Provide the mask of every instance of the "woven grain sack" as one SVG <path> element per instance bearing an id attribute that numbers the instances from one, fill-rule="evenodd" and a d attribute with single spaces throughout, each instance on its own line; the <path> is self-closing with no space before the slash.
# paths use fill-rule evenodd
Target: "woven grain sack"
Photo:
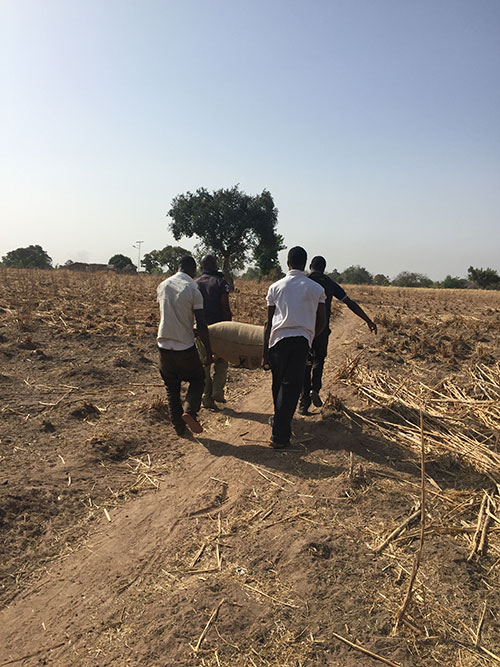
<path id="1" fill-rule="evenodd" d="M 212 351 L 214 355 L 221 357 L 230 363 L 237 366 L 249 369 L 254 369 L 260 367 L 263 353 L 263 347 L 264 327 L 255 325 L 231 321 L 225 321 L 213 324 L 208 327 Z"/>

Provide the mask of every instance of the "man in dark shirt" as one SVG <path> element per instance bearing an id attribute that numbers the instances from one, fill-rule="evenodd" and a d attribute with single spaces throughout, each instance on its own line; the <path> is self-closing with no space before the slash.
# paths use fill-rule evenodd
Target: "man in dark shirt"
<path id="1" fill-rule="evenodd" d="M 321 407 L 323 403 L 319 394 L 322 384 L 322 376 L 328 345 L 328 339 L 330 334 L 329 323 L 331 312 L 331 305 L 333 297 L 343 302 L 352 312 L 365 321 L 371 332 L 377 334 L 377 326 L 356 302 L 349 298 L 343 288 L 325 274 L 326 262 L 325 257 L 317 256 L 311 260 L 309 277 L 323 287 L 326 295 L 326 305 L 327 326 L 314 340 L 309 355 L 305 370 L 304 383 L 299 404 L 299 414 L 306 415 L 310 414 L 308 410 L 312 402 L 316 407 Z"/>
<path id="2" fill-rule="evenodd" d="M 202 260 L 201 264 L 203 272 L 201 276 L 197 281 L 198 287 L 203 297 L 203 307 L 206 321 L 208 325 L 214 324 L 221 321 L 232 321 L 232 315 L 229 302 L 229 286 L 222 272 L 218 271 L 216 258 L 212 255 L 207 255 Z M 217 356 L 213 364 L 214 369 L 212 377 L 210 364 L 206 365 L 204 350 L 199 347 L 199 352 L 205 367 L 205 384 L 202 399 L 202 406 L 211 409 L 217 409 L 215 401 L 225 403 L 224 389 L 227 377 L 228 362 Z"/>

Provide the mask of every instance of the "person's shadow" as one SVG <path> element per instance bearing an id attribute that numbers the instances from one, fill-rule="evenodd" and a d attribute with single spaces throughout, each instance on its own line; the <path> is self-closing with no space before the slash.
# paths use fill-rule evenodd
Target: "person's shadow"
<path id="1" fill-rule="evenodd" d="M 369 432 L 360 424 L 344 415 L 338 415 L 313 422 L 306 419 L 294 419 L 292 423 L 293 437 L 291 446 L 283 449 L 272 449 L 268 440 L 249 442 L 243 438 L 251 438 L 250 434 L 243 433 L 241 446 L 201 435 L 197 439 L 214 456 L 230 456 L 258 466 L 303 479 L 324 479 L 337 477 L 349 468 L 348 454 L 352 453 L 357 458 L 373 464 L 382 471 L 389 469 L 420 482 L 420 458 L 417 453 L 408 448 Z M 458 483 L 462 488 L 475 488 L 487 480 L 479 472 L 467 469 L 457 482 L 456 465 L 445 456 L 434 456 L 433 461 L 426 464 L 426 472 L 443 488 L 456 488 Z M 234 418 L 266 424 L 270 415 L 262 413 L 239 412 L 226 407 L 223 412 Z M 315 451 L 346 452 L 337 466 L 320 459 L 308 460 L 308 456 Z M 369 408 L 361 413 L 368 418 L 377 416 L 377 409 Z"/>

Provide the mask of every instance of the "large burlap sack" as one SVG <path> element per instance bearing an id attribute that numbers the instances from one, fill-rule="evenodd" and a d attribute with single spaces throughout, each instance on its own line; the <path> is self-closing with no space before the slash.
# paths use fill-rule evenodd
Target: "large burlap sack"
<path id="1" fill-rule="evenodd" d="M 254 369 L 260 367 L 262 359 L 263 350 L 264 328 L 265 327 L 232 321 L 226 321 L 213 324 L 208 326 L 210 340 L 213 354 L 222 358 L 232 364 L 243 368 Z"/>

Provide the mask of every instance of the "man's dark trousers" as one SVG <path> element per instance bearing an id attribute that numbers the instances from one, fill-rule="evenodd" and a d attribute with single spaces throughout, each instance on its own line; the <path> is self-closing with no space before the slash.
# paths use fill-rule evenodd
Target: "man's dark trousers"
<path id="1" fill-rule="evenodd" d="M 310 408 L 311 402 L 310 393 L 311 389 L 319 393 L 322 386 L 322 377 L 325 359 L 327 355 L 328 341 L 331 331 L 327 328 L 315 338 L 307 359 L 305 370 L 303 386 L 302 392 L 300 398 L 300 407 L 306 409 Z"/>
<path id="2" fill-rule="evenodd" d="M 302 336 L 283 338 L 269 349 L 269 362 L 273 376 L 272 388 L 274 407 L 274 420 L 272 434 L 272 442 L 285 445 L 289 443 L 291 434 L 291 423 L 297 404 L 304 380 L 305 366 L 309 348 L 308 340 Z"/>
<path id="3" fill-rule="evenodd" d="M 200 408 L 201 400 L 205 379 L 205 373 L 195 346 L 186 350 L 178 351 L 159 348 L 160 358 L 160 372 L 165 384 L 171 420 L 175 427 L 183 427 L 182 415 L 184 411 L 190 414 L 195 418 Z M 184 410 L 180 398 L 181 381 L 189 382 Z"/>

